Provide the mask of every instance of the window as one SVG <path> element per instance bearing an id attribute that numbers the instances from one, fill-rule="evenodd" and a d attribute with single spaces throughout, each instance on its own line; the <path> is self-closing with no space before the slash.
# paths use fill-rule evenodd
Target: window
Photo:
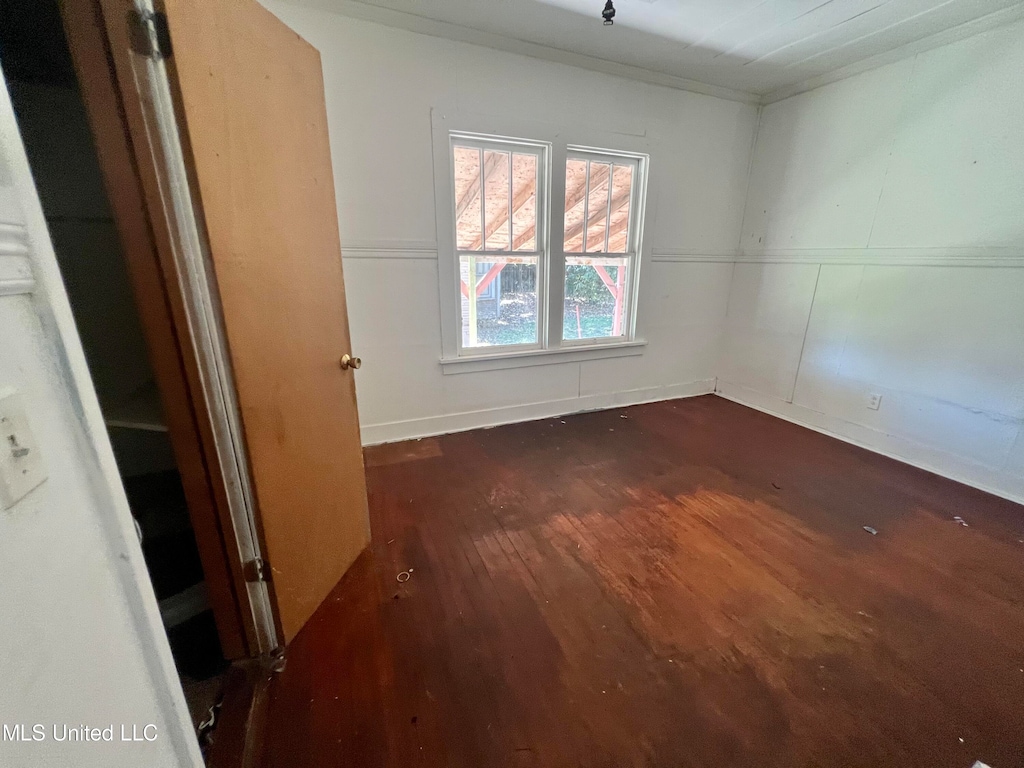
<path id="1" fill-rule="evenodd" d="M 457 327 L 452 346 L 455 356 L 444 360 L 545 354 L 634 345 L 634 314 L 643 214 L 647 156 L 639 154 L 446 131 L 450 176 L 442 187 L 451 204 L 450 216 L 442 218 L 439 207 L 439 224 L 452 227 L 453 270 L 449 274 L 457 286 L 457 307 L 447 302 L 445 319 Z M 559 200 L 550 194 L 554 186 Z M 564 193 L 559 182 L 564 175 Z"/>
<path id="2" fill-rule="evenodd" d="M 539 346 L 542 314 L 540 283 L 546 260 L 546 233 L 537 202 L 546 186 L 547 147 L 543 146 L 452 138 L 455 239 L 458 258 L 461 326 L 460 349 Z"/>
<path id="3" fill-rule="evenodd" d="M 570 151 L 566 160 L 563 247 L 565 258 L 564 285 L 564 312 L 561 338 L 566 341 L 625 337 L 629 326 L 627 313 L 631 304 L 631 275 L 637 252 L 637 226 L 632 213 L 638 208 L 634 201 L 635 180 L 638 176 L 639 159 L 579 153 Z"/>

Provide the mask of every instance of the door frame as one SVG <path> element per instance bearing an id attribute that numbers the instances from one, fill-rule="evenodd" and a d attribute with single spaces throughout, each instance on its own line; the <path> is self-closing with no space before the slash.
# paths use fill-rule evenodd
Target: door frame
<path id="1" fill-rule="evenodd" d="M 123 53 L 128 51 L 130 0 L 121 3 L 127 13 L 114 20 L 106 16 L 117 5 L 99 0 L 60 0 L 62 17 L 124 255 L 186 497 L 223 652 L 229 660 L 265 656 L 278 649 L 280 634 L 272 604 L 271 586 L 261 569 L 262 542 L 231 370 L 205 235 L 190 191 L 193 187 L 186 162 L 188 137 L 176 116 L 182 114 L 167 68 L 174 65 L 159 55 L 145 57 Z M 143 99 L 123 97 L 118 78 L 118 68 L 130 67 Z M 135 147 L 131 140 L 133 135 L 151 135 L 150 147 Z M 150 0 L 136 0 L 140 12 L 154 11 Z"/>

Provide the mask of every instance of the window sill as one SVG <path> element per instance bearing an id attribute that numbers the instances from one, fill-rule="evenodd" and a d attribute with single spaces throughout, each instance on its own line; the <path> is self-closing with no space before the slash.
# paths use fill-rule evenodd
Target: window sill
<path id="1" fill-rule="evenodd" d="M 564 363 L 642 355 L 647 342 L 643 340 L 636 340 L 595 345 L 562 347 L 557 349 L 535 349 L 519 352 L 507 352 L 489 355 L 485 354 L 454 358 L 443 358 L 439 361 L 445 375 Z"/>

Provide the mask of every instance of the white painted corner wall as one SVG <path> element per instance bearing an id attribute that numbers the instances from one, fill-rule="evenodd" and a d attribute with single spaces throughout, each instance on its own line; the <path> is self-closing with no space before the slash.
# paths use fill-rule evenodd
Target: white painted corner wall
<path id="1" fill-rule="evenodd" d="M 1024 501 L 1024 39 L 1024 23 L 1019 22 L 763 107 L 754 154 L 739 259 L 732 284 L 719 365 L 719 394 L 1018 501 Z M 866 407 L 869 392 L 883 396 L 878 411 Z"/>
<path id="2" fill-rule="evenodd" d="M 0 509 L 0 562 L 4 579 L 0 594 L 0 724 L 10 727 L 43 725 L 46 740 L 18 742 L 0 738 L 0 765 L 117 768 L 202 766 L 202 762 L 167 641 L 70 310 L 4 82 L 0 74 L 0 391 L 20 391 L 49 477 L 9 509 Z M 54 742 L 51 728 L 114 726 L 114 742 Z M 156 741 L 121 742 L 120 725 L 156 726 Z"/>
<path id="3" fill-rule="evenodd" d="M 365 362 L 357 377 L 363 440 L 369 444 L 602 407 L 711 392 L 733 266 L 720 255 L 736 251 L 757 107 L 397 29 L 307 7 L 268 1 L 267 6 L 320 51 L 323 65 L 353 349 Z M 640 356 L 448 375 L 442 373 L 431 109 L 457 113 L 475 113 L 559 126 L 570 143 L 577 135 L 603 132 L 614 150 L 616 134 L 624 144 L 644 136 L 651 163 L 645 239 L 655 254 L 642 264 L 637 335 L 648 343 Z"/>
<path id="4" fill-rule="evenodd" d="M 410 32 L 277 0 L 266 5 L 322 52 L 353 345 L 366 362 L 357 379 L 364 442 L 371 444 L 596 408 L 713 391 L 731 398 L 1012 498 L 1024 499 L 1024 270 L 1024 22 L 1008 25 L 761 108 L 629 80 L 460 42 Z M 649 342 L 641 356 L 446 376 L 442 375 L 430 111 L 434 108 L 548 122 L 565 129 L 647 136 L 652 157 L 647 237 L 652 254 L 642 266 L 638 336 Z M 879 411 L 865 408 L 867 393 L 882 394 Z"/>

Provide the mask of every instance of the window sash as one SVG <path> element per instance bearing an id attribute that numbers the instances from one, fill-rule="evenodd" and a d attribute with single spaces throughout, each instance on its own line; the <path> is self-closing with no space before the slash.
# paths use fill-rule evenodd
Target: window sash
<path id="1" fill-rule="evenodd" d="M 546 251 L 546 244 L 542 244 L 541 237 L 547 235 L 546 228 L 542 228 L 542 211 L 541 204 L 546 198 L 542 186 L 546 185 L 548 169 L 546 165 L 549 157 L 548 145 L 543 143 L 502 137 L 492 137 L 461 133 L 453 131 L 449 135 L 452 180 L 454 181 L 455 148 L 477 149 L 480 154 L 480 188 L 481 247 L 473 252 L 479 253 L 494 252 L 504 252 L 504 249 L 488 249 L 486 231 L 486 180 L 484 176 L 484 153 L 489 151 L 509 154 L 509 173 L 508 188 L 509 207 L 511 208 L 513 196 L 513 155 L 535 156 L 537 173 L 536 179 L 535 204 L 536 220 L 534 238 L 534 252 Z M 455 242 L 458 252 L 469 252 L 469 250 L 458 249 L 458 220 L 455 221 L 456 235 Z M 513 223 L 510 209 L 509 224 L 509 238 L 511 243 L 513 235 Z M 530 253 L 526 251 L 514 251 L 518 253 Z"/>
<path id="2" fill-rule="evenodd" d="M 622 285 L 617 287 L 622 296 L 616 299 L 612 317 L 612 332 L 607 335 L 578 338 L 566 335 L 571 332 L 563 323 L 559 347 L 583 347 L 622 343 L 632 339 L 631 323 L 634 303 L 634 287 L 636 283 L 636 266 L 638 262 L 634 254 L 601 254 L 565 254 L 565 265 L 562 270 L 563 290 L 567 290 L 568 275 L 566 267 L 574 266 L 611 267 L 626 269 L 625 280 Z M 601 279 L 610 291 L 613 287 L 607 283 L 611 277 L 604 270 Z M 614 333 L 615 325 L 619 325 L 619 333 Z"/>
<path id="3" fill-rule="evenodd" d="M 481 230 L 479 251 L 458 248 L 458 221 L 453 217 L 452 225 L 454 237 L 456 301 L 453 319 L 456 324 L 456 352 L 459 357 L 481 357 L 493 354 L 543 349 L 547 337 L 550 258 L 548 215 L 550 192 L 550 146 L 545 143 L 501 137 L 483 136 L 453 131 L 449 133 L 450 178 L 452 182 L 453 215 L 455 211 L 454 187 L 455 147 L 477 149 L 480 153 L 480 202 Z M 533 342 L 517 344 L 489 345 L 466 345 L 463 338 L 462 291 L 461 263 L 468 257 L 477 261 L 515 263 L 534 262 L 536 266 L 536 335 Z M 512 210 L 513 188 L 513 155 L 533 155 L 536 159 L 534 250 L 487 249 L 486 214 L 486 180 L 484 176 L 483 158 L 486 151 L 509 153 L 509 245 L 514 237 Z"/>
<path id="4" fill-rule="evenodd" d="M 637 303 L 638 271 L 644 196 L 646 192 L 646 156 L 630 153 L 568 145 L 565 155 L 565 169 L 571 161 L 587 161 L 587 187 L 584 198 L 583 231 L 579 251 L 564 251 L 564 238 L 566 215 L 563 202 L 563 241 L 560 254 L 562 263 L 560 278 L 564 297 L 567 277 L 566 266 L 581 265 L 614 265 L 624 262 L 627 270 L 623 294 L 621 332 L 617 335 L 578 339 L 566 338 L 566 327 L 561 327 L 558 345 L 563 348 L 596 347 L 632 340 L 635 330 L 634 317 Z M 589 216 L 591 163 L 611 164 L 609 173 L 614 174 L 614 166 L 626 166 L 631 168 L 631 182 L 627 228 L 626 251 L 620 253 L 586 252 Z M 611 220 L 610 209 L 605 218 L 605 248 L 609 245 Z M 606 205 L 611 208 L 613 183 L 608 190 Z"/>
<path id="5" fill-rule="evenodd" d="M 610 151 L 577 148 L 570 145 L 567 150 L 565 160 L 567 168 L 570 161 L 586 161 L 586 185 L 583 201 L 584 205 L 582 237 L 579 251 L 564 251 L 564 234 L 562 249 L 566 256 L 587 253 L 589 228 L 587 224 L 589 217 L 591 164 L 596 163 L 612 165 L 609 174 L 614 175 L 614 166 L 631 167 L 631 186 L 629 200 L 629 212 L 627 226 L 627 254 L 637 252 L 640 234 L 638 230 L 640 189 L 641 185 L 641 157 L 626 153 L 622 154 Z M 611 178 L 606 198 L 605 237 L 605 250 L 590 253 L 612 255 L 608 251 L 610 237 L 613 182 Z M 566 212 L 563 204 L 563 233 Z"/>

